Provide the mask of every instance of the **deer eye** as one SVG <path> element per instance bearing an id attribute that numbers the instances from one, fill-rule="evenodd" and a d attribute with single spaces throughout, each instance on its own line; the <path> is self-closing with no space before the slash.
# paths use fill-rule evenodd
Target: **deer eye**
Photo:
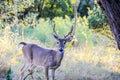
<path id="1" fill-rule="evenodd" d="M 64 40 L 63 44 L 67 43 L 65 42 Z"/>
<path id="2" fill-rule="evenodd" d="M 59 42 L 56 43 L 59 44 Z"/>

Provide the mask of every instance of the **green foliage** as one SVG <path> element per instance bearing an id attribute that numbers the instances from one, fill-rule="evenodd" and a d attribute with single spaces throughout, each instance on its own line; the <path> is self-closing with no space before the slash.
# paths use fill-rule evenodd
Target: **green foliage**
<path id="1" fill-rule="evenodd" d="M 40 22 L 38 23 L 36 23 L 36 27 L 32 28 L 25 28 L 24 31 L 25 35 L 24 35 L 26 40 L 26 38 L 28 38 L 36 40 L 38 40 L 48 46 L 49 45 L 50 45 L 54 46 L 55 42 L 54 40 L 53 42 L 54 38 L 52 37 L 53 31 L 53 24 L 50 23 L 50 19 L 44 20 L 46 19 L 40 19 Z M 84 19 L 79 17 L 78 20 L 78 21 L 76 29 L 74 41 L 75 41 L 75 46 L 78 46 L 79 44 L 84 45 L 84 44 L 88 44 L 92 46 L 93 45 L 100 45 L 99 43 L 99 39 L 100 40 L 103 38 L 98 35 L 94 35 L 94 32 L 93 34 L 92 30 L 89 29 L 88 25 L 89 25 L 87 21 L 87 18 Z M 66 15 L 64 20 L 62 17 L 55 17 L 53 20 L 55 21 L 56 27 L 57 28 L 55 28 L 58 35 L 59 36 L 62 38 L 64 38 L 64 35 L 68 33 L 68 32 L 71 28 L 74 22 L 74 19 L 71 19 L 67 16 Z M 103 43 L 101 40 L 101 44 L 104 44 L 104 40 L 103 39 Z M 107 38 L 105 39 L 106 41 L 107 39 Z M 21 32 L 20 33 L 21 35 Z"/>
<path id="2" fill-rule="evenodd" d="M 39 18 L 44 17 L 42 18 L 47 18 L 49 17 L 51 19 L 57 16 L 65 17 L 64 16 L 66 15 L 73 16 L 73 7 L 72 0 L 14 0 L 16 1 L 12 0 L 13 1 L 9 0 L 4 0 L 0 1 L 0 13 L 2 16 L 2 20 L 5 21 L 3 20 L 11 22 L 12 21 L 16 18 L 15 17 L 19 19 L 23 19 L 24 18 L 31 13 L 37 14 L 37 16 L 35 17 Z"/>
<path id="3" fill-rule="evenodd" d="M 89 8 L 88 15 L 90 16 L 87 17 L 89 24 L 89 28 L 95 29 L 105 27 L 107 25 L 107 21 L 105 16 L 99 6 L 94 6 L 93 10 L 90 10 Z"/>
<path id="4" fill-rule="evenodd" d="M 54 18 L 55 16 L 59 16 L 64 17 L 66 15 L 73 16 L 73 14 L 71 14 L 73 11 L 73 6 L 70 0 L 63 0 L 65 1 L 61 0 L 56 1 L 58 0 L 50 0 L 49 2 L 49 0 L 45 2 L 44 5 L 43 14 L 40 16 L 45 17 Z"/>
<path id="5" fill-rule="evenodd" d="M 36 38 L 42 42 L 45 43 L 47 43 L 47 40 L 50 40 L 51 34 L 50 36 L 51 32 L 51 29 L 49 25 L 49 22 L 45 21 L 47 22 L 45 22 L 41 20 L 41 24 L 40 24 L 36 27 L 34 29 L 34 33 L 33 31 L 34 38 Z"/>
<path id="6" fill-rule="evenodd" d="M 41 19 L 39 24 L 36 24 L 38 25 L 34 28 L 33 29 L 33 35 L 34 35 L 33 39 L 37 39 L 44 43 L 52 45 L 54 44 L 53 38 L 54 39 L 52 36 L 53 32 L 53 25 L 54 24 L 50 23 L 50 19 L 47 19 L 46 21 L 43 19 Z M 67 33 L 70 29 L 72 25 L 70 18 L 67 16 L 66 17 L 68 18 L 64 19 L 61 17 L 57 17 L 53 19 L 55 22 L 56 26 L 55 30 L 56 28 L 57 35 L 58 33 L 61 38 L 63 38 L 66 33 L 67 35 Z"/>
<path id="7" fill-rule="evenodd" d="M 88 16 L 88 8 L 92 10 L 94 6 L 94 0 L 80 0 L 80 3 L 78 8 L 78 12 L 79 12 L 81 17 L 86 16 Z"/>
<path id="8" fill-rule="evenodd" d="M 2 19 L 6 20 L 6 21 L 11 21 L 11 18 L 12 20 L 16 18 L 14 16 L 15 16 L 19 18 L 21 15 L 23 15 L 23 12 L 25 11 L 26 8 L 30 7 L 30 6 L 33 6 L 33 3 L 34 1 L 33 0 L 12 0 L 12 1 L 11 0 L 2 0 L 2 1 L 0 1 L 0 4 L 1 6 L 0 6 L 0 11 L 2 16 Z M 13 18 L 13 19 L 12 18 Z"/>
<path id="9" fill-rule="evenodd" d="M 7 80 L 12 80 L 12 73 L 13 73 L 11 69 L 10 67 L 7 73 Z"/>

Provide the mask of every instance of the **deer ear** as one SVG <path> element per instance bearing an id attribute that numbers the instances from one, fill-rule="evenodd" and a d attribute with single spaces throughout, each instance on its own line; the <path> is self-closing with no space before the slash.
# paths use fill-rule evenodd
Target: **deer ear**
<path id="1" fill-rule="evenodd" d="M 73 38 L 73 36 L 71 36 L 67 38 L 66 41 L 66 42 L 70 42 Z"/>
<path id="2" fill-rule="evenodd" d="M 55 35 L 53 33 L 53 36 L 58 42 L 59 38 Z"/>

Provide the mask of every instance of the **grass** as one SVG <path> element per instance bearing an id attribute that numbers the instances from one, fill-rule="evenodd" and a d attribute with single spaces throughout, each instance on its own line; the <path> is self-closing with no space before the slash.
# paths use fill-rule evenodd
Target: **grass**
<path id="1" fill-rule="evenodd" d="M 75 79 L 76 80 L 83 78 L 89 78 L 93 80 L 104 80 L 105 76 L 106 78 L 108 74 L 109 76 L 112 72 L 119 71 L 114 68 L 116 67 L 112 68 L 114 67 L 110 64 L 115 64 L 111 62 L 115 60 L 115 59 L 114 55 L 108 54 L 104 55 L 106 54 L 100 52 L 105 51 L 104 48 L 102 50 L 101 47 L 96 47 L 98 48 L 94 47 L 93 48 L 89 47 L 85 47 L 81 49 L 80 48 L 77 52 L 76 49 L 72 49 L 72 51 L 69 51 L 72 53 L 67 52 L 69 53 L 65 56 L 67 56 L 66 63 L 67 63 L 69 59 L 72 60 L 68 63 L 70 63 L 70 65 L 68 64 L 65 66 L 69 69 L 67 71 L 69 72 L 66 74 L 74 74 L 72 78 L 72 75 L 70 76 L 72 80 L 74 80 L 74 79 L 74 75 L 75 77 L 76 78 L 78 79 Z M 94 50 L 98 49 L 97 50 L 97 51 Z M 69 80 L 71 79 L 66 79 Z M 70 67 L 67 67 L 68 66 Z M 70 72 L 72 73 L 69 73 Z"/>
<path id="2" fill-rule="evenodd" d="M 120 56 L 119 53 L 119 51 L 112 47 L 98 46 L 93 47 L 95 46 L 83 45 L 85 46 L 73 47 L 69 48 L 71 49 L 66 49 L 65 51 L 65 55 L 61 65 L 56 72 L 56 79 L 59 80 L 117 80 L 119 75 L 120 70 L 119 67 L 120 67 L 119 62 L 120 60 L 118 56 Z M 9 59 L 11 63 L 10 65 L 13 71 L 14 77 L 12 77 L 16 80 L 17 80 L 18 77 L 20 73 L 19 71 L 23 65 L 24 61 L 23 60 L 23 56 L 20 48 L 12 55 L 12 59 Z M 45 79 L 44 74 L 44 70 L 39 68 L 38 68 L 34 74 L 34 77 L 37 78 L 41 77 L 42 80 L 44 80 Z M 40 42 L 32 41 L 30 42 L 35 43 L 36 43 L 40 45 L 45 47 L 44 44 L 38 43 Z M 39 80 L 41 79 L 36 79 Z"/>
<path id="3" fill-rule="evenodd" d="M 83 22 L 81 18 L 79 18 L 78 25 L 76 31 L 76 35 L 74 40 L 75 42 L 73 46 L 71 47 L 67 45 L 68 46 L 65 50 L 65 55 L 62 62 L 61 66 L 57 69 L 56 74 L 56 79 L 59 80 L 118 80 L 120 79 L 119 75 L 120 75 L 120 68 L 119 61 L 120 63 L 119 55 L 120 57 L 119 50 L 115 47 L 117 46 L 113 44 L 112 41 L 105 36 L 100 34 L 96 33 L 89 29 L 87 24 Z M 10 67 L 13 73 L 13 80 L 18 80 L 18 78 L 20 74 L 20 70 L 23 65 L 24 61 L 22 52 L 21 47 L 19 50 L 18 47 L 18 43 L 22 41 L 33 43 L 37 44 L 43 47 L 56 49 L 55 42 L 53 39 L 51 33 L 52 35 L 52 29 L 49 25 L 49 21 L 45 21 L 43 18 L 40 23 L 36 24 L 36 27 L 32 29 L 33 28 L 25 28 L 25 30 L 24 39 L 21 39 L 22 34 L 18 34 L 12 31 L 10 28 L 13 25 L 10 25 L 3 30 L 0 30 L 0 54 L 0 77 L 6 77 L 6 74 Z M 68 27 L 72 25 L 73 21 L 69 19 L 55 18 L 56 23 L 58 23 L 56 28 L 57 32 L 61 35 L 58 35 L 61 37 L 69 31 L 70 27 Z M 38 68 L 34 74 L 34 78 L 35 76 L 36 80 L 41 80 L 38 78 L 41 78 L 43 80 L 45 80 L 44 71 L 43 69 Z M 64 24 L 60 24 L 61 21 Z M 64 32 L 61 30 L 64 29 Z M 68 25 L 67 28 L 66 25 L 67 25 Z"/>

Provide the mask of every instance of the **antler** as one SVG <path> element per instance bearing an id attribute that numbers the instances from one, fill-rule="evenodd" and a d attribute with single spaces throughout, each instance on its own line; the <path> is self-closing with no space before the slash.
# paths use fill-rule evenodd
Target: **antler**
<path id="1" fill-rule="evenodd" d="M 55 23 L 54 21 L 53 30 L 54 35 L 58 37 L 57 32 L 55 30 Z"/>
<path id="2" fill-rule="evenodd" d="M 73 30 L 73 26 L 72 26 L 70 31 L 69 31 L 67 35 L 64 36 L 64 38 L 67 38 L 70 34 L 71 36 L 71 34 Z"/>
<path id="3" fill-rule="evenodd" d="M 64 38 L 66 38 L 70 35 L 73 36 L 75 33 L 75 31 L 77 23 L 77 11 L 78 5 L 76 1 L 76 5 L 74 7 L 74 21 L 75 21 L 73 26 L 72 26 L 70 31 L 69 31 L 67 35 L 64 36 Z M 72 33 L 73 31 L 73 34 Z M 72 34 L 72 35 L 71 35 L 71 34 Z"/>

